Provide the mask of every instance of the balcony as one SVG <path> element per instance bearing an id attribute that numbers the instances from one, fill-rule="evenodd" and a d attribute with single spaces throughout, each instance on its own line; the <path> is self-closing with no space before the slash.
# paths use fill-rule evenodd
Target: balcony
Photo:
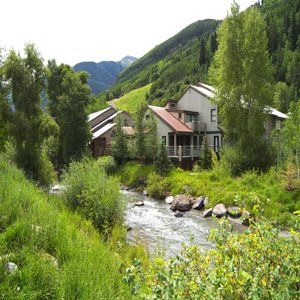
<path id="1" fill-rule="evenodd" d="M 180 162 L 182 159 L 183 158 L 189 158 L 193 159 L 199 157 L 200 157 L 201 147 L 202 146 L 195 146 L 191 145 L 191 146 L 166 146 L 168 155 L 171 158 L 178 158 Z"/>

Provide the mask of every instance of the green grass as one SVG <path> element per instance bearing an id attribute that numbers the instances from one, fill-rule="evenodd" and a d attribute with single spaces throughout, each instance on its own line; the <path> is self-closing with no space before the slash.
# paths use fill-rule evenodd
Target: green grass
<path id="1" fill-rule="evenodd" d="M 133 257 L 140 256 L 147 260 L 142 248 L 136 247 L 130 247 L 125 243 L 123 229 L 115 228 L 109 240 L 104 242 L 102 238 L 89 221 L 80 214 L 68 209 L 60 198 L 56 196 L 50 196 L 41 191 L 33 184 L 27 181 L 22 172 L 8 163 L 0 156 L 0 267 L 0 294 L 3 299 L 132 299 L 129 287 L 122 283 L 122 272 Z M 16 263 L 18 267 L 17 271 L 13 273 L 5 272 L 5 266 L 8 261 Z M 53 259 L 57 260 L 58 266 L 53 265 Z"/>
<path id="2" fill-rule="evenodd" d="M 143 165 L 139 163 L 134 161 L 130 161 L 123 165 L 117 170 L 116 175 L 124 185 L 129 186 L 136 186 L 139 178 L 143 177 L 146 180 L 150 173 L 154 171 L 154 166 L 152 165 Z"/>
<path id="3" fill-rule="evenodd" d="M 127 112 L 133 115 L 136 111 L 137 106 L 141 103 L 145 103 L 146 105 L 145 97 L 146 93 L 150 91 L 151 85 L 152 84 L 149 84 L 141 88 L 137 89 L 136 89 L 126 94 L 115 101 L 114 103 L 118 108 Z"/>

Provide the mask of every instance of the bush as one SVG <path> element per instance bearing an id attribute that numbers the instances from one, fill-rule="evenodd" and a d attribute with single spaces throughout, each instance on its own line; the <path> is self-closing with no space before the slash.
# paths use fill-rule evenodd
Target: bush
<path id="1" fill-rule="evenodd" d="M 168 180 L 164 177 L 154 172 L 148 176 L 147 185 L 147 191 L 149 194 L 151 196 L 157 199 L 162 199 L 166 197 L 170 191 L 170 184 Z"/>
<path id="2" fill-rule="evenodd" d="M 299 254 L 300 248 L 298 239 L 293 235 L 289 238 L 280 238 L 277 231 L 266 223 L 252 225 L 251 231 L 247 231 L 242 234 L 232 231 L 226 220 L 222 220 L 218 229 L 213 229 L 209 237 L 215 244 L 217 248 L 203 253 L 202 249 L 196 245 L 185 246 L 180 255 L 167 261 L 155 261 L 150 269 L 145 272 L 138 261 L 128 270 L 124 281 L 132 285 L 132 293 L 145 299 L 297 299 L 299 295 L 299 273 L 300 259 Z"/>
<path id="3" fill-rule="evenodd" d="M 115 161 L 113 157 L 109 156 L 105 156 L 103 157 L 99 157 L 98 159 L 100 164 L 103 168 L 105 172 L 107 175 L 111 175 L 115 174 L 116 170 L 117 170 L 117 166 Z"/>
<path id="4" fill-rule="evenodd" d="M 74 208 L 78 207 L 82 210 L 86 217 L 92 221 L 95 227 L 101 231 L 109 229 L 115 224 L 122 220 L 122 207 L 121 198 L 119 192 L 119 185 L 116 178 L 110 177 L 105 174 L 101 160 L 95 161 L 96 160 L 86 158 L 79 162 L 71 163 L 69 169 L 63 176 L 63 184 L 66 188 L 63 192 L 63 196 L 66 202 Z"/>

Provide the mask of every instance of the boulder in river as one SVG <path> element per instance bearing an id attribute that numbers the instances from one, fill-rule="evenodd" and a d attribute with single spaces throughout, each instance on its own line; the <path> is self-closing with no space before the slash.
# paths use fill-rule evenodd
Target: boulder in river
<path id="1" fill-rule="evenodd" d="M 182 213 L 184 212 L 176 211 L 174 215 L 176 217 L 183 217 L 184 214 Z"/>
<path id="2" fill-rule="evenodd" d="M 144 202 L 143 201 L 139 201 L 133 204 L 136 206 L 144 206 Z"/>
<path id="3" fill-rule="evenodd" d="M 213 208 L 212 213 L 214 215 L 218 218 L 225 217 L 227 216 L 228 212 L 224 204 L 220 203 L 221 204 L 218 204 Z"/>
<path id="4" fill-rule="evenodd" d="M 174 211 L 178 211 L 176 210 L 183 212 L 187 211 L 191 209 L 191 200 L 190 196 L 181 194 L 177 195 L 176 195 L 170 209 Z"/>
<path id="5" fill-rule="evenodd" d="M 165 202 L 168 204 L 172 204 L 172 203 L 174 199 L 174 197 L 173 196 L 169 196 L 165 198 Z"/>
<path id="6" fill-rule="evenodd" d="M 240 218 L 242 216 L 242 212 L 240 208 L 236 206 L 232 206 L 234 207 L 229 207 L 228 209 L 228 213 L 230 217 L 235 218 Z"/>
<path id="7" fill-rule="evenodd" d="M 214 209 L 210 208 L 203 211 L 203 217 L 207 218 L 205 217 L 211 217 L 212 216 L 212 212 L 213 210 Z"/>
<path id="8" fill-rule="evenodd" d="M 200 210 L 204 208 L 204 204 L 205 196 L 201 195 L 200 197 L 196 198 L 196 199 L 192 207 L 192 208 L 196 210 Z"/>

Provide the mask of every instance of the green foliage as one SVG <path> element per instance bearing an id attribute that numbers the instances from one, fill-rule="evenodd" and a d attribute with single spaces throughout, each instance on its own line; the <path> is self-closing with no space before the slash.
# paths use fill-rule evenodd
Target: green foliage
<path id="1" fill-rule="evenodd" d="M 44 89 L 45 75 L 43 63 L 42 59 L 33 45 L 30 44 L 25 47 L 25 57 L 23 58 L 18 54 L 11 50 L 5 62 L 1 73 L 8 84 L 12 94 L 12 102 L 14 109 L 9 119 L 8 132 L 15 146 L 15 160 L 18 166 L 22 168 L 28 176 L 36 180 L 42 185 L 49 185 L 55 178 L 52 165 L 49 160 L 44 149 L 45 141 L 52 135 L 58 131 L 56 123 L 49 117 L 45 116 L 41 108 L 41 93 Z M 8 109 L 7 103 L 3 108 Z"/>
<path id="2" fill-rule="evenodd" d="M 151 196 L 156 199 L 163 199 L 169 194 L 170 190 L 170 184 L 167 178 L 160 175 L 154 172 L 152 172 L 147 178 L 147 191 L 149 194 Z"/>
<path id="3" fill-rule="evenodd" d="M 300 120 L 300 100 L 295 103 L 291 103 L 289 111 L 289 118 L 284 122 L 284 126 L 281 131 L 277 135 L 277 151 L 282 155 L 281 160 L 285 163 L 291 156 L 293 161 L 296 166 L 298 179 L 300 179 Z"/>
<path id="4" fill-rule="evenodd" d="M 213 48 L 209 47 L 208 42 L 211 33 L 215 31 L 219 21 L 207 19 L 202 21 L 195 22 L 184 29 L 176 35 L 153 49 L 119 75 L 119 79 L 116 85 L 111 88 L 111 94 L 116 98 L 127 93 L 132 90 L 148 85 L 150 83 L 155 83 L 149 94 L 149 102 L 156 104 L 164 104 L 168 98 L 176 98 L 186 87 L 188 83 L 195 83 L 205 78 L 206 70 L 212 56 Z M 200 37 L 205 40 L 205 49 L 209 59 L 203 69 L 200 69 L 199 60 Z"/>
<path id="5" fill-rule="evenodd" d="M 48 62 L 47 82 L 48 81 L 47 91 L 49 98 L 49 110 L 51 115 L 56 121 L 60 129 L 57 155 L 56 160 L 56 164 L 59 169 L 68 164 L 73 160 L 80 160 L 87 152 L 87 145 L 90 138 L 90 129 L 87 122 L 87 116 L 86 109 L 91 101 L 90 91 L 87 85 L 87 73 L 81 72 L 76 73 L 70 66 L 62 64 L 59 67 L 54 60 Z"/>
<path id="6" fill-rule="evenodd" d="M 144 104 L 143 106 L 140 102 L 137 107 L 135 116 L 134 120 L 135 126 L 135 142 L 136 154 L 137 158 L 142 159 L 144 158 L 145 154 L 145 124 L 144 119 L 146 108 Z"/>
<path id="7" fill-rule="evenodd" d="M 270 165 L 271 161 L 270 155 L 264 155 L 270 153 L 266 140 L 263 137 L 264 132 L 265 106 L 271 103 L 271 85 L 272 81 L 271 70 L 267 48 L 266 26 L 262 16 L 256 8 L 251 8 L 243 13 L 239 14 L 239 6 L 234 2 L 231 9 L 231 15 L 224 20 L 218 29 L 217 36 L 219 46 L 214 58 L 214 62 L 209 71 L 209 75 L 212 83 L 217 91 L 216 100 L 218 104 L 219 113 L 222 124 L 226 129 L 225 140 L 228 146 L 227 151 L 232 147 L 231 154 L 223 155 L 222 159 L 228 161 L 228 165 L 232 170 L 233 174 L 237 174 L 242 171 L 254 168 L 265 169 Z"/>
<path id="8" fill-rule="evenodd" d="M 139 179 L 140 178 L 144 178 L 146 181 L 149 175 L 149 174 L 153 172 L 155 166 L 151 165 L 145 165 L 138 162 L 132 161 L 130 161 L 119 167 L 116 173 L 116 176 L 119 177 L 120 181 L 124 184 L 128 186 L 136 186 Z"/>
<path id="9" fill-rule="evenodd" d="M 165 144 L 165 143 L 162 139 L 156 158 L 154 162 L 155 171 L 159 174 L 163 176 L 167 174 L 170 170 L 172 166 L 171 162 L 168 156 L 167 151 Z"/>
<path id="10" fill-rule="evenodd" d="M 89 220 L 90 219 L 96 228 L 103 232 L 105 231 L 109 232 L 115 224 L 122 222 L 122 202 L 120 201 L 119 186 L 118 181 L 112 177 L 108 177 L 105 173 L 104 167 L 101 160 L 97 161 L 87 158 L 79 162 L 75 162 L 71 163 L 69 169 L 63 176 L 63 181 L 62 183 L 65 188 L 63 192 L 63 196 L 67 204 L 74 208 L 79 208 Z"/>
<path id="11" fill-rule="evenodd" d="M 241 234 L 233 231 L 226 221 L 222 219 L 218 229 L 211 230 L 210 239 L 216 244 L 216 249 L 210 250 L 204 253 L 202 249 L 196 245 L 184 247 L 180 255 L 165 261 L 154 262 L 149 270 L 144 271 L 139 262 L 135 260 L 135 265 L 128 269 L 125 280 L 132 288 L 132 293 L 143 299 L 259 299 L 296 299 L 299 295 L 299 268 L 300 262 L 299 253 L 300 249 L 299 243 L 294 235 L 288 238 L 280 238 L 277 230 L 266 223 L 258 223 L 252 226 L 250 230 Z"/>
<path id="12" fill-rule="evenodd" d="M 202 169 L 209 169 L 211 168 L 212 160 L 211 150 L 210 150 L 207 139 L 207 135 L 205 133 L 204 137 L 203 144 L 201 151 L 200 166 Z"/>
<path id="13" fill-rule="evenodd" d="M 157 123 L 156 118 L 152 115 L 154 114 L 150 113 L 148 118 L 145 121 L 146 134 L 145 139 L 145 153 L 146 159 L 154 161 L 157 154 L 159 145 L 157 144 L 159 143 L 157 135 Z"/>
<path id="14" fill-rule="evenodd" d="M 116 173 L 117 167 L 116 163 L 113 157 L 109 156 L 103 156 L 98 158 L 99 163 L 104 170 L 107 175 L 114 175 Z"/>
<path id="15" fill-rule="evenodd" d="M 141 88 L 133 90 L 125 95 L 114 101 L 114 104 L 120 109 L 126 111 L 131 114 L 134 115 L 136 112 L 138 105 L 139 104 L 144 105 L 142 104 L 146 104 L 145 97 L 145 93 L 149 92 L 150 88 L 151 88 L 151 84 L 149 84 Z"/>
<path id="16" fill-rule="evenodd" d="M 131 299 L 130 290 L 122 281 L 122 275 L 119 267 L 133 258 L 136 254 L 140 256 L 142 261 L 146 261 L 146 256 L 140 248 L 131 247 L 126 244 L 123 237 L 121 243 L 114 234 L 114 239 L 104 243 L 102 237 L 95 229 L 81 214 L 75 213 L 66 208 L 59 197 L 51 196 L 44 193 L 33 184 L 28 182 L 21 171 L 10 165 L 7 160 L 0 157 L 0 226 L 1 230 L 0 241 L 0 251 L 1 255 L 0 266 L 0 296 L 6 299 Z M 11 273 L 4 271 L 5 265 L 8 261 L 16 263 L 19 269 L 15 272 Z"/>
<path id="17" fill-rule="evenodd" d="M 128 152 L 128 143 L 126 135 L 122 128 L 123 124 L 123 121 L 121 115 L 118 115 L 116 119 L 116 124 L 114 128 L 114 133 L 112 141 L 112 155 L 115 159 L 116 163 L 120 165 L 124 163 L 128 157 L 129 153 Z"/>

